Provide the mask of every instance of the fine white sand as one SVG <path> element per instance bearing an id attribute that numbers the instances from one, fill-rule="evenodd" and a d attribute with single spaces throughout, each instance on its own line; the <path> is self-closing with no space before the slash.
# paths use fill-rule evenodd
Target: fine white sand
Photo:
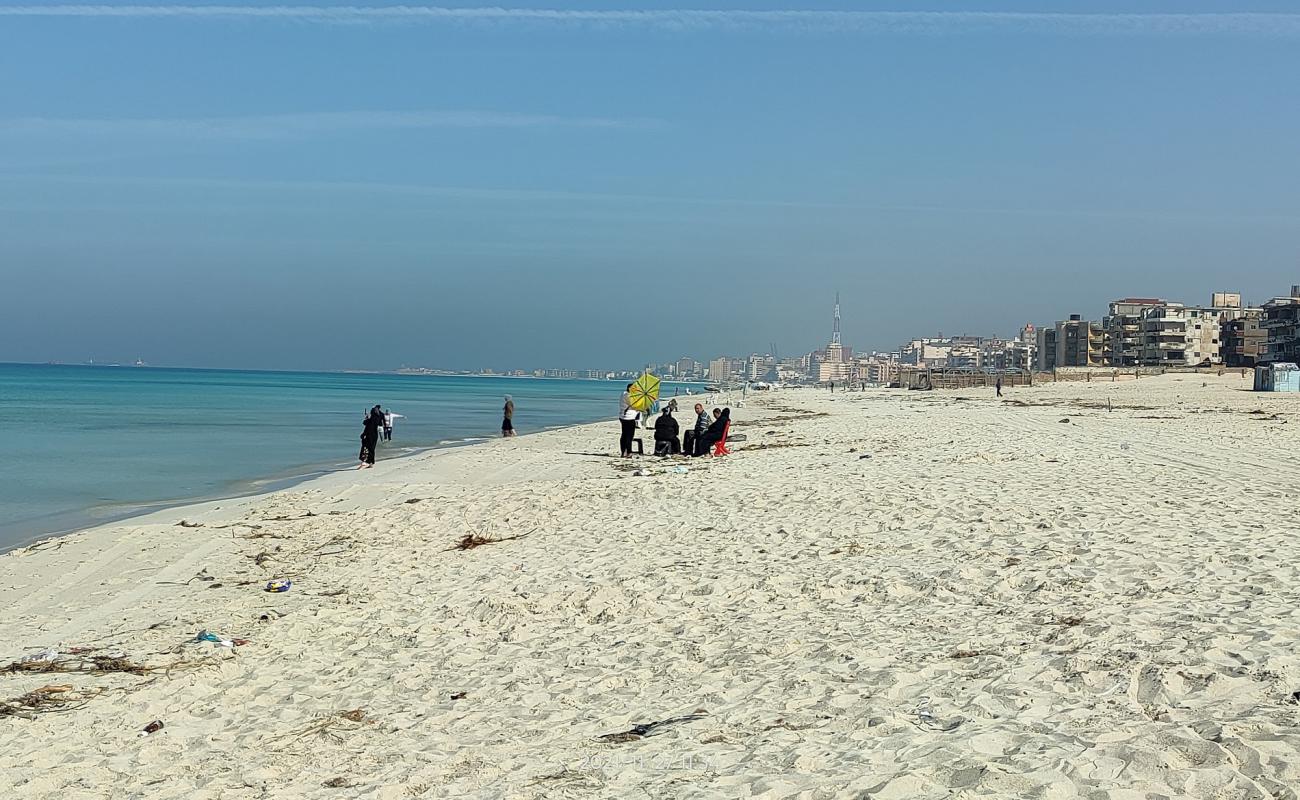
<path id="1" fill-rule="evenodd" d="M 735 411 L 733 455 L 685 464 L 645 459 L 655 474 L 637 478 L 617 458 L 615 421 L 423 455 L 324 478 L 272 495 L 178 509 L 50 541 L 0 558 L 0 666 L 40 649 L 86 647 L 174 670 L 149 674 L 0 674 L 0 702 L 52 683 L 95 695 L 78 708 L 28 717 L 0 717 L 0 797 L 45 798 L 786 798 L 1296 798 L 1300 779 L 1297 496 L 1300 396 L 1255 394 L 1237 373 L 1010 389 L 1004 403 L 986 389 L 936 393 L 779 391 Z M 236 649 L 187 642 L 201 629 L 252 641 Z M 469 533 L 518 538 L 463 551 L 448 548 Z M 640 737 L 600 737 L 683 716 Z M 287 594 L 261 591 L 270 577 L 293 578 Z M 138 734 L 153 719 L 166 726 L 147 738 Z"/>

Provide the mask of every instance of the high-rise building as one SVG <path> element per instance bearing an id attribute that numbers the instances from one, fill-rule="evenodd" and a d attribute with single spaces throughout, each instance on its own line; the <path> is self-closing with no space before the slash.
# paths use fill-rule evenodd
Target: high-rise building
<path id="1" fill-rule="evenodd" d="M 845 351 L 841 341 L 839 293 L 836 293 L 835 303 L 833 313 L 833 322 L 831 339 L 819 364 L 818 371 L 818 381 L 823 382 L 844 381 L 848 379 L 851 371 L 851 366 L 845 356 Z"/>

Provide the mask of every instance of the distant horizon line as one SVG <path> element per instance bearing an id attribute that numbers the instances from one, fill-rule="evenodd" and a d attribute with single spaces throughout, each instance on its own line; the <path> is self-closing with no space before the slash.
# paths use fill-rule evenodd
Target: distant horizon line
<path id="1" fill-rule="evenodd" d="M 484 373 L 466 369 L 457 370 L 445 368 L 425 367 L 398 367 L 387 369 L 336 368 L 310 369 L 239 367 L 216 367 L 192 366 L 109 361 L 101 362 L 45 361 L 12 361 L 0 360 L 0 366 L 46 366 L 115 369 L 150 369 L 171 370 L 305 374 L 354 374 L 431 376 L 442 377 L 469 377 L 524 378 L 558 380 L 608 380 L 584 377 L 563 378 L 529 375 L 516 375 L 503 372 Z M 636 371 L 616 369 L 600 370 L 585 368 L 552 368 L 523 370 L 530 373 L 538 369 L 551 370 L 559 369 L 578 372 L 595 371 L 620 373 Z M 705 381 L 687 381 L 665 380 L 670 383 L 692 383 Z M 428 370 L 424 374 L 417 370 Z"/>
<path id="2" fill-rule="evenodd" d="M 1280 12 L 1181 12 L 1177 13 L 949 11 L 875 11 L 779 9 L 639 9 L 593 10 L 554 8 L 545 9 L 419 5 L 332 6 L 310 5 L 147 5 L 55 4 L 51 5 L 0 5 L 0 16 L 42 18 L 273 20 L 341 25 L 377 24 L 474 24 L 481 25 L 528 24 L 610 31 L 635 27 L 681 33 L 712 30 L 925 35 L 975 33 L 1003 33 L 1105 36 L 1174 36 L 1243 35 L 1277 38 L 1300 35 L 1300 14 Z"/>

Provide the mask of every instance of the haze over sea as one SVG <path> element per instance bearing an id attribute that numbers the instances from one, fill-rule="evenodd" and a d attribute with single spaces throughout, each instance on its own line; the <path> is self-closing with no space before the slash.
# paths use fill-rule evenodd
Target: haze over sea
<path id="1" fill-rule="evenodd" d="M 397 421 L 393 442 L 381 443 L 379 458 L 391 458 L 417 449 L 498 435 L 504 394 L 511 394 L 516 402 L 515 425 L 521 433 L 614 417 L 622 385 L 618 382 L 480 377 L 281 372 L 0 364 L 0 437 L 10 445 L 0 465 L 0 552 L 52 532 L 70 530 L 185 500 L 242 494 L 356 464 L 363 411 L 378 403 L 406 417 Z"/>

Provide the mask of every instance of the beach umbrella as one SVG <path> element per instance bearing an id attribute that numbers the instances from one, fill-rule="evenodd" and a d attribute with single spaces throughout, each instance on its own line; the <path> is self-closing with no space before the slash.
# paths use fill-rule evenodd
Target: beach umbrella
<path id="1" fill-rule="evenodd" d="M 657 401 L 660 390 L 660 379 L 652 374 L 647 372 L 638 378 L 633 384 L 629 394 L 629 405 L 634 409 L 643 413 L 648 412 Z"/>

